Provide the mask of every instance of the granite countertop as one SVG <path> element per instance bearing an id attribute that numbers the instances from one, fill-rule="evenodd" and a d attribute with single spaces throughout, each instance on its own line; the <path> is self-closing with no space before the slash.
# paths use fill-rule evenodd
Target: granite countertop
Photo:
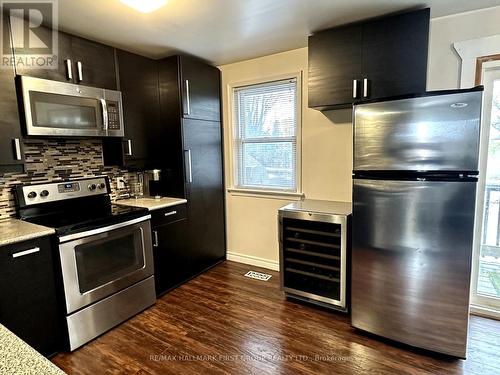
<path id="1" fill-rule="evenodd" d="M 6 328 L 0 324 L 0 374 L 19 375 L 32 375 L 36 374 L 45 375 L 64 375 L 65 373 L 34 349 Z"/>
<path id="2" fill-rule="evenodd" d="M 16 219 L 8 219 L 0 221 L 0 246 L 2 246 L 24 241 L 36 238 L 54 234 L 55 230 L 51 228 L 46 227 L 34 224 L 24 221 Z"/>
<path id="3" fill-rule="evenodd" d="M 187 203 L 187 200 L 181 198 L 163 197 L 158 199 L 154 198 L 144 198 L 146 197 L 137 199 L 133 198 L 120 200 L 113 202 L 116 204 L 135 207 L 146 208 L 150 211 L 177 205 Z"/>

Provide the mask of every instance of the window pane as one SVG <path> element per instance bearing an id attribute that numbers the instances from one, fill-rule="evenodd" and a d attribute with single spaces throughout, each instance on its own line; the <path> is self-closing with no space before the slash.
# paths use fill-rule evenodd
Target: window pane
<path id="1" fill-rule="evenodd" d="M 291 137 L 295 135 L 296 121 L 296 80 L 288 80 L 286 81 L 274 82 L 262 85 L 248 86 L 236 90 L 237 104 L 236 118 L 239 124 L 239 133 L 243 139 L 248 138 L 271 137 Z"/>
<path id="2" fill-rule="evenodd" d="M 235 183 L 238 187 L 261 188 L 296 191 L 296 166 L 297 106 L 297 78 L 278 81 L 275 81 L 241 87 L 234 89 L 234 117 L 236 140 L 235 155 L 236 175 L 238 179 Z"/>
<path id="3" fill-rule="evenodd" d="M 295 144 L 291 142 L 270 142 L 268 143 L 243 143 L 241 148 L 240 177 L 240 185 L 246 186 L 263 187 L 276 187 L 286 189 L 293 189 L 295 186 Z"/>

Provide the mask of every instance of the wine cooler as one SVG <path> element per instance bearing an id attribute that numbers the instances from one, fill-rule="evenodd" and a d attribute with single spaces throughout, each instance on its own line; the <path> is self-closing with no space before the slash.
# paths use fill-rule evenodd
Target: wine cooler
<path id="1" fill-rule="evenodd" d="M 305 200 L 290 204 L 280 209 L 278 215 L 279 223 L 280 263 L 281 286 L 286 296 L 347 312 L 348 308 L 348 284 L 349 246 L 349 227 L 351 208 L 351 203 L 313 200 Z"/>

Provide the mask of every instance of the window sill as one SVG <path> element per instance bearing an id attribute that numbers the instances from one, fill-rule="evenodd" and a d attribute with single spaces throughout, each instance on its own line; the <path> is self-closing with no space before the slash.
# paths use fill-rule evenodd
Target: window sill
<path id="1" fill-rule="evenodd" d="M 228 188 L 227 192 L 235 196 L 241 196 L 262 198 L 269 199 L 273 199 L 290 200 L 297 201 L 301 200 L 305 198 L 305 193 L 299 193 L 280 191 L 258 190 L 249 189 L 233 188 Z"/>

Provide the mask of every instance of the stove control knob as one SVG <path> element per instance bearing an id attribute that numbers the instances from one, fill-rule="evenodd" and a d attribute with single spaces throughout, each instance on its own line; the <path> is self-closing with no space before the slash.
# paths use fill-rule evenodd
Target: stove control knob
<path id="1" fill-rule="evenodd" d="M 28 198 L 32 199 L 36 198 L 37 194 L 35 191 L 30 191 L 32 192 L 29 192 L 27 196 L 28 196 Z"/>
<path id="2" fill-rule="evenodd" d="M 49 191 L 45 190 L 44 190 L 40 192 L 40 196 L 43 197 L 47 197 L 49 195 Z"/>
<path id="3" fill-rule="evenodd" d="M 106 186 L 105 183 L 99 183 L 98 186 L 98 188 L 102 190 L 103 188 L 104 190 Z"/>
<path id="4" fill-rule="evenodd" d="M 92 191 L 96 190 L 96 184 L 90 184 L 88 187 L 89 190 Z"/>

